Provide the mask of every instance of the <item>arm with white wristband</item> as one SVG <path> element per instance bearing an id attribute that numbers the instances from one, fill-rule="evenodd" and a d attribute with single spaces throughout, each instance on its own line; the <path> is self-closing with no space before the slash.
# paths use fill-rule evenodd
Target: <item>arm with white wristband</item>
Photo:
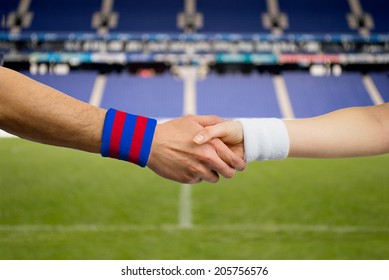
<path id="1" fill-rule="evenodd" d="M 274 118 L 243 118 L 232 121 L 229 121 L 204 128 L 193 140 L 198 144 L 203 144 L 214 138 L 219 138 L 224 142 L 236 146 L 242 146 L 244 149 L 244 157 L 246 162 L 272 160 L 281 160 L 287 157 L 289 152 L 289 138 L 287 129 L 284 122 L 282 120 Z"/>
<path id="2" fill-rule="evenodd" d="M 289 152 L 289 138 L 287 129 L 284 122 L 282 120 L 274 118 L 260 118 L 256 119 L 240 119 L 236 120 L 243 126 L 243 132 L 245 156 L 245 160 L 248 162 L 254 161 L 277 160 L 281 160 L 287 157 Z"/>
<path id="3" fill-rule="evenodd" d="M 361 107 L 355 107 L 342 109 L 312 118 L 289 120 L 284 120 L 272 118 L 239 119 L 218 124 L 205 128 L 194 137 L 194 143 L 203 144 L 211 139 L 218 138 L 231 145 L 240 145 L 244 147 L 246 161 L 282 160 L 287 157 L 320 158 L 333 158 L 363 156 L 368 156 L 389 153 L 389 102 L 381 105 Z"/>

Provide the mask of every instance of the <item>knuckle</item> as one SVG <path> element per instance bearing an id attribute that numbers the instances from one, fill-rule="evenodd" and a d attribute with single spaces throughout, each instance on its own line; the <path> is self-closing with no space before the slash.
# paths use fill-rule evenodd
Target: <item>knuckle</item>
<path id="1" fill-rule="evenodd" d="M 189 166 L 188 171 L 190 175 L 191 176 L 193 177 L 197 175 L 198 174 L 199 174 L 200 169 L 198 165 L 193 165 L 195 166 L 191 165 L 193 166 Z"/>
<path id="2" fill-rule="evenodd" d="M 213 154 L 212 149 L 208 148 L 205 148 L 201 154 L 201 161 L 206 162 L 208 163 L 213 161 Z"/>
<path id="3" fill-rule="evenodd" d="M 235 170 L 231 169 L 232 170 L 228 170 L 225 174 L 225 178 L 229 179 L 233 178 L 235 174 Z"/>
<path id="4" fill-rule="evenodd" d="M 215 176 L 212 181 L 212 183 L 217 183 L 219 181 L 219 177 L 217 176 Z"/>
<path id="5" fill-rule="evenodd" d="M 203 180 L 200 178 L 197 178 L 193 179 L 187 182 L 189 184 L 194 184 L 199 183 Z"/>
<path id="6" fill-rule="evenodd" d="M 231 166 L 235 168 L 237 168 L 239 165 L 238 161 L 234 158 L 235 157 L 230 156 L 228 158 L 230 165 Z"/>
<path id="7" fill-rule="evenodd" d="M 208 136 L 212 134 L 212 128 L 210 127 L 205 127 L 202 132 L 204 135 Z"/>
<path id="8" fill-rule="evenodd" d="M 216 115 L 211 115 L 212 118 L 216 121 L 222 121 L 224 120 L 220 117 Z"/>

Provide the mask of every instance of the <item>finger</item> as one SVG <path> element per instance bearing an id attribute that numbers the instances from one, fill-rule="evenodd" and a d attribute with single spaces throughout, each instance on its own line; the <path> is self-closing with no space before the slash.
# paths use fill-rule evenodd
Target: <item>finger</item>
<path id="1" fill-rule="evenodd" d="M 193 139 L 193 141 L 197 144 L 202 144 L 206 143 L 215 138 L 220 138 L 227 137 L 229 133 L 229 129 L 228 122 L 224 122 L 218 124 L 206 127 L 196 134 L 196 135 Z"/>
<path id="2" fill-rule="evenodd" d="M 204 180 L 202 178 L 198 178 L 191 181 L 185 183 L 189 184 L 196 184 L 201 182 Z"/>
<path id="3" fill-rule="evenodd" d="M 205 153 L 203 154 L 203 158 L 202 160 L 203 164 L 207 166 L 210 170 L 214 170 L 215 171 L 221 175 L 226 178 L 231 178 L 233 177 L 235 173 L 235 169 L 225 162 L 220 158 L 216 151 L 216 149 L 213 145 L 211 152 Z M 223 142 L 222 145 L 224 145 Z"/>
<path id="4" fill-rule="evenodd" d="M 243 158 L 234 153 L 231 149 L 226 146 L 220 139 L 213 139 L 212 142 L 215 148 L 216 152 L 221 160 L 222 160 L 226 163 L 231 167 L 239 171 L 243 171 L 246 167 L 246 163 Z"/>
<path id="5" fill-rule="evenodd" d="M 202 180 L 212 183 L 214 183 L 218 182 L 219 178 L 219 177 L 218 173 L 212 170 L 210 170 L 204 169 L 200 176 Z"/>
<path id="6" fill-rule="evenodd" d="M 211 115 L 213 116 L 200 116 L 194 115 L 193 118 L 194 121 L 198 123 L 202 126 L 204 127 L 207 126 L 211 126 L 216 124 L 221 123 L 225 121 L 224 119 L 217 116 Z"/>

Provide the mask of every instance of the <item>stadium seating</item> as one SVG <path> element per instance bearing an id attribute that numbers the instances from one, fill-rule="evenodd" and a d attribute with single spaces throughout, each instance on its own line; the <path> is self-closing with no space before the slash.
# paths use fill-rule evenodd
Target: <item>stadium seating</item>
<path id="1" fill-rule="evenodd" d="M 335 110 L 347 107 L 372 105 L 372 102 L 367 93 L 362 83 L 361 74 L 352 72 L 344 73 L 338 77 L 331 76 L 315 77 L 305 72 L 285 72 L 283 74 L 294 111 L 295 117 L 300 118 L 316 116 L 322 114 Z"/>
<path id="2" fill-rule="evenodd" d="M 389 102 L 389 73 L 387 72 L 374 72 L 370 74 L 376 86 L 382 97 L 385 102 Z"/>
<path id="3" fill-rule="evenodd" d="M 1 12 L 2 16 L 3 14 L 5 15 L 11 11 L 16 10 L 18 6 L 18 1 L 0 0 Z"/>
<path id="4" fill-rule="evenodd" d="M 280 9 L 288 15 L 289 27 L 286 31 L 288 33 L 350 33 L 352 30 L 348 27 L 346 19 L 346 14 L 350 12 L 347 1 L 337 1 L 319 0 L 315 1 L 297 0 L 292 1 L 284 0 L 279 0 Z"/>
<path id="5" fill-rule="evenodd" d="M 218 1 L 198 0 L 197 9 L 199 12 L 203 14 L 204 20 L 204 27 L 198 31 L 200 32 L 209 33 L 215 33 L 219 32 L 224 33 L 261 33 L 266 32 L 262 25 L 261 18 L 261 13 L 266 12 L 266 5 L 265 1 L 249 0 L 238 1 L 230 0 Z"/>
<path id="6" fill-rule="evenodd" d="M 360 0 L 362 5 L 363 9 L 373 17 L 374 21 L 374 25 L 373 32 L 376 33 L 388 33 L 389 31 L 389 19 L 388 15 L 389 7 L 389 2 L 384 0 L 377 0 L 373 1 L 369 0 Z"/>
<path id="7" fill-rule="evenodd" d="M 203 80 L 198 81 L 197 86 L 197 112 L 202 115 L 216 114 L 226 118 L 243 117 L 281 117 L 275 94 L 271 76 L 268 74 L 262 74 L 254 73 L 250 75 L 246 75 L 239 73 L 231 75 L 219 75 L 212 72 L 208 77 Z"/>
<path id="8" fill-rule="evenodd" d="M 358 31 L 350 29 L 347 20 L 347 16 L 351 11 L 348 1 L 328 0 L 319 0 L 315 1 L 299 0 L 290 1 L 284 0 L 278 0 L 279 11 L 287 15 L 289 27 L 283 30 L 287 33 L 354 33 Z M 230 0 L 219 1 L 197 0 L 197 11 L 203 15 L 204 26 L 197 31 L 204 33 L 263 33 L 270 32 L 263 27 L 262 16 L 269 11 L 265 1 L 251 0 L 242 0 L 238 1 Z M 184 10 L 184 0 L 156 1 L 149 0 L 135 1 L 115 0 L 111 11 L 118 14 L 117 26 L 110 28 L 111 32 L 150 32 L 177 33 L 182 31 L 177 27 L 177 15 Z M 31 26 L 23 29 L 24 31 L 77 32 L 95 32 L 96 28 L 92 27 L 92 18 L 95 12 L 101 11 L 101 1 L 91 0 L 80 1 L 74 0 L 32 0 L 28 10 L 33 12 Z M 374 22 L 374 26 L 371 31 L 377 33 L 385 33 L 389 31 L 389 20 L 388 16 L 389 2 L 381 0 L 368 1 L 360 0 L 362 11 L 372 16 Z M 0 13 L 2 22 L 1 27 L 4 31 L 6 18 L 11 11 L 17 11 L 18 1 L 0 0 Z"/>
<path id="9" fill-rule="evenodd" d="M 106 108 L 112 107 L 132 113 L 161 118 L 169 118 L 181 116 L 183 113 L 183 83 L 169 74 L 158 75 L 152 78 L 141 78 L 137 76 L 124 73 L 122 74 L 112 74 L 108 76 L 106 87 L 102 102 L 101 107 Z"/>
<path id="10" fill-rule="evenodd" d="M 64 0 L 58 0 L 54 1 L 46 0 L 33 1 L 31 3 L 30 9 L 34 14 L 33 21 L 32 19 L 31 27 L 27 29 L 28 31 L 53 32 L 94 32 L 91 25 L 93 12 L 100 10 L 100 2 L 93 0 L 74 1 Z"/>
<path id="11" fill-rule="evenodd" d="M 276 96 L 271 74 L 254 73 L 247 75 L 240 73 L 220 75 L 211 72 L 206 78 L 197 82 L 197 114 L 215 114 L 225 117 L 282 117 Z M 147 79 L 125 73 L 107 75 L 107 82 L 101 106 L 105 108 L 113 107 L 134 113 L 161 118 L 177 117 L 183 114 L 183 81 L 167 73 Z M 299 118 L 314 116 L 345 107 L 373 104 L 361 80 L 361 74 L 354 72 L 349 73 L 345 72 L 339 77 L 330 76 L 312 77 L 308 72 L 283 72 L 295 116 Z M 358 33 L 348 26 L 346 15 L 351 11 L 347 0 L 319 0 L 315 1 L 299 0 L 290 1 L 279 0 L 278 6 L 281 12 L 287 15 L 289 27 L 284 32 L 289 33 Z M 147 0 L 138 1 L 115 0 L 111 11 L 118 13 L 118 25 L 111 32 L 147 33 L 176 33 L 183 32 L 177 26 L 177 15 L 184 10 L 184 0 L 156 1 Z M 198 32 L 205 33 L 269 33 L 263 26 L 261 17 L 267 10 L 266 1 L 248 0 L 235 1 L 227 0 L 221 1 L 197 0 L 197 11 L 203 15 L 204 25 Z M 101 1 L 91 0 L 78 1 L 74 0 L 32 0 L 28 10 L 34 14 L 31 26 L 22 30 L 27 31 L 69 32 L 97 32 L 92 26 L 92 15 L 101 10 Z M 85 102 L 89 101 L 97 72 L 76 71 L 65 76 L 45 75 L 29 75 L 33 78 L 67 93 Z M 389 2 L 380 0 L 369 1 L 360 0 L 363 11 L 370 14 L 375 22 L 372 32 L 389 33 Z M 385 72 L 372 72 L 371 76 L 385 102 L 389 102 L 389 78 Z M 5 16 L 18 8 L 18 1 L 0 0 L 2 28 L 4 28 Z"/>
<path id="12" fill-rule="evenodd" d="M 6 18 L 11 11 L 15 11 L 17 9 L 18 3 L 17 1 L 0 0 L 0 8 L 1 6 L 0 13 L 0 18 L 1 22 L 0 27 L 0 31 L 4 31 L 7 29 L 6 26 Z"/>
<path id="13" fill-rule="evenodd" d="M 85 102 L 89 102 L 95 80 L 97 74 L 93 71 L 81 71 L 71 72 L 67 75 L 62 76 L 49 74 L 43 75 L 33 75 L 26 71 L 22 73 L 31 78 L 49 86 L 53 87 L 67 94 L 80 100 Z"/>
<path id="14" fill-rule="evenodd" d="M 159 1 L 146 0 L 138 1 L 133 1 L 119 0 L 115 2 L 114 10 L 119 13 L 119 23 L 117 28 L 112 30 L 115 32 L 155 33 L 160 32 L 166 33 L 179 32 L 181 31 L 177 28 L 177 14 L 183 11 L 183 1 L 179 0 Z"/>

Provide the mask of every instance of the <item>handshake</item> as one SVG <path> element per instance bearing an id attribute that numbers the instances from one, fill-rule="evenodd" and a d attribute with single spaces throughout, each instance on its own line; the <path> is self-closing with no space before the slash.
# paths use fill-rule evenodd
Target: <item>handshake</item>
<path id="1" fill-rule="evenodd" d="M 389 153 L 389 102 L 372 106 L 345 108 L 311 118 L 288 120 L 269 118 L 240 119 L 227 121 L 215 116 L 198 116 L 190 115 L 159 124 L 153 119 L 121 112 L 114 109 L 107 110 L 80 101 L 5 67 L 0 67 L 0 129 L 26 139 L 46 144 L 99 153 L 103 156 L 132 162 L 143 167 L 147 166 L 156 173 L 165 178 L 184 183 L 197 183 L 203 181 L 218 182 L 219 174 L 227 178 L 233 177 L 236 171 L 243 171 L 250 161 L 280 160 L 289 157 L 320 158 L 334 158 L 379 155 Z"/>
<path id="2" fill-rule="evenodd" d="M 246 167 L 247 162 L 255 160 L 282 159 L 288 155 L 289 141 L 285 124 L 280 119 L 242 119 L 235 121 L 227 121 L 216 116 L 201 116 L 189 115 L 157 125 L 155 120 L 133 115 L 111 109 L 107 113 L 103 131 L 101 154 L 135 163 L 141 166 L 147 166 L 157 174 L 165 178 L 179 182 L 192 184 L 204 181 L 215 183 L 219 180 L 219 174 L 226 178 L 232 178 L 236 171 L 243 171 Z M 116 127 L 122 127 L 118 132 Z"/>

